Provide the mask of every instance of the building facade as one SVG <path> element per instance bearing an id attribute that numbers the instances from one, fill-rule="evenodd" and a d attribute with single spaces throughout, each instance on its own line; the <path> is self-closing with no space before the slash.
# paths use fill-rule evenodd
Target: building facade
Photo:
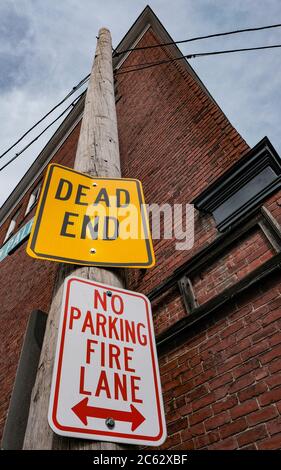
<path id="1" fill-rule="evenodd" d="M 161 449 L 277 449 L 281 447 L 281 234 L 281 161 L 267 137 L 251 149 L 231 124 L 185 59 L 166 62 L 181 55 L 176 45 L 146 49 L 120 54 L 122 50 L 171 42 L 171 37 L 148 6 L 136 21 L 118 46 L 114 55 L 116 98 L 122 176 L 136 178 L 142 181 L 147 204 L 195 204 L 195 242 L 191 250 L 175 250 L 176 238 L 154 240 L 156 267 L 147 270 L 131 269 L 127 271 L 127 288 L 145 293 L 151 298 L 168 432 L 168 437 Z M 47 166 L 52 161 L 73 168 L 84 102 L 81 98 L 1 208 L 0 215 L 1 341 L 0 378 L 1 382 L 0 425 L 3 432 L 25 332 L 31 312 L 38 309 L 48 314 L 58 264 L 32 259 L 25 253 L 28 222 L 33 218 L 41 183 Z M 164 64 L 128 73 L 140 64 L 165 61 Z"/>

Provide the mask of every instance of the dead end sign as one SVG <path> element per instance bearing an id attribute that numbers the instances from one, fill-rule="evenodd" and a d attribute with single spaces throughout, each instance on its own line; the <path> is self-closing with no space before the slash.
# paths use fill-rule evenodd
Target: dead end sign
<path id="1" fill-rule="evenodd" d="M 166 428 L 161 389 L 150 302 L 144 295 L 76 277 L 69 277 L 65 282 L 64 293 L 49 407 L 49 423 L 54 432 L 61 435 L 85 439 L 158 446 L 166 440 Z"/>
<path id="2" fill-rule="evenodd" d="M 131 267 L 148 268 L 154 265 L 155 261 L 146 208 L 141 183 L 137 179 L 122 178 L 94 178 L 58 164 L 51 164 L 48 168 L 42 189 L 31 233 L 27 247 L 27 253 L 32 257 L 36 258 L 83 265 Z"/>

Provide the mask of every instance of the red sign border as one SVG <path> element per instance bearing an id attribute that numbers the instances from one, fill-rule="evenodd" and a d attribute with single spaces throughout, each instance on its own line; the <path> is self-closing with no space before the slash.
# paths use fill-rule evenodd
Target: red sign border
<path id="1" fill-rule="evenodd" d="M 124 433 L 118 433 L 111 431 L 104 431 L 80 428 L 69 426 L 64 426 L 59 423 L 57 419 L 57 413 L 61 373 L 64 349 L 65 336 L 67 320 L 67 316 L 69 297 L 70 288 L 73 281 L 79 282 L 100 288 L 103 285 L 98 283 L 81 279 L 81 278 L 72 277 L 66 281 L 67 283 L 66 292 L 64 302 L 65 302 L 63 323 L 58 361 L 56 375 L 56 383 L 53 397 L 52 418 L 54 426 L 59 430 L 69 432 L 86 434 L 90 434 L 98 436 L 103 436 L 129 439 L 134 440 L 150 442 L 157 442 L 163 437 L 164 429 L 161 410 L 160 399 L 157 377 L 154 349 L 154 343 L 152 337 L 152 331 L 149 312 L 150 310 L 147 298 L 143 295 L 129 291 L 125 291 L 126 295 L 129 295 L 142 298 L 145 303 L 149 337 L 150 351 L 152 360 L 154 381 L 156 396 L 159 430 L 159 434 L 156 436 L 133 435 Z M 124 294 L 124 290 L 109 286 L 111 291 Z"/>

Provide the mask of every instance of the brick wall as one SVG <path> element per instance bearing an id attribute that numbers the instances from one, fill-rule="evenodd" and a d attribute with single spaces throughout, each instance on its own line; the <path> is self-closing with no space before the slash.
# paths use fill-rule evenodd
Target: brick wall
<path id="1" fill-rule="evenodd" d="M 247 144 L 232 126 L 220 109 L 179 62 L 177 62 L 117 76 L 117 88 L 120 98 L 117 105 L 122 171 L 124 176 L 139 178 L 143 184 L 146 202 L 162 204 L 189 203 L 206 187 L 230 167 L 248 148 Z M 155 268 L 148 271 L 141 277 L 135 272 L 135 281 L 131 285 L 147 292 L 154 287 L 179 265 L 192 256 L 192 254 L 217 235 L 213 221 L 196 213 L 196 241 L 193 251 L 174 251 L 174 240 L 154 240 L 154 246 L 157 263 Z M 134 64 L 163 60 L 170 56 L 162 47 L 150 50 L 132 52 L 124 63 L 121 68 Z M 150 28 L 139 44 L 143 46 L 159 42 Z"/>
<path id="2" fill-rule="evenodd" d="M 271 276 L 267 281 L 253 288 L 236 302 L 221 311 L 206 323 L 186 333 L 179 346 L 171 350 L 167 349 L 160 351 L 161 376 L 164 396 L 169 437 L 163 447 L 177 449 L 273 449 L 280 448 L 281 440 L 281 360 L 281 293 L 280 276 Z"/>
<path id="3" fill-rule="evenodd" d="M 163 391 L 169 438 L 161 448 L 186 449 L 235 449 L 239 448 L 260 449 L 281 448 L 281 429 L 280 406 L 281 395 L 280 376 L 281 365 L 280 354 L 281 282 L 277 274 L 264 283 L 254 287 L 195 328 L 190 328 L 181 340 L 174 341 L 159 350 Z M 214 102 L 207 96 L 194 79 L 179 63 L 175 63 L 117 76 L 119 100 L 117 106 L 123 175 L 139 178 L 143 183 L 146 203 L 188 203 L 241 157 L 249 148 Z M 273 256 L 275 252 L 262 232 L 255 228 L 241 238 L 221 257 L 210 265 L 206 265 L 192 280 L 198 303 L 202 304 L 238 281 Z M 175 251 L 175 240 L 153 240 L 157 261 L 156 267 L 145 272 L 138 270 L 130 273 L 130 287 L 148 293 L 177 268 L 218 236 L 212 217 L 195 213 L 195 247 L 189 252 Z M 168 330 L 170 326 L 187 315 L 177 288 L 172 288 L 153 302 L 154 325 L 157 335 Z M 124 66 L 167 58 L 167 52 L 158 49 L 135 52 L 125 61 Z M 277 220 L 281 220 L 280 195 L 274 195 L 266 205 Z M 150 29 L 143 38 L 140 45 L 148 45 L 158 42 L 156 37 Z"/>
<path id="4" fill-rule="evenodd" d="M 273 248 L 261 230 L 255 229 L 254 233 L 246 234 L 243 238 L 238 240 L 226 253 L 213 263 L 207 266 L 197 275 L 192 280 L 193 286 L 197 300 L 200 305 L 224 291 L 228 287 L 232 286 L 273 256 L 275 252 Z"/>
<path id="5" fill-rule="evenodd" d="M 1 303 L 0 316 L 1 320 L 0 339 L 0 386 L 1 390 L 0 405 L 0 440 L 2 435 L 3 428 L 13 385 L 24 333 L 30 313 L 36 308 L 48 312 L 50 304 L 53 285 L 57 268 L 56 263 L 46 261 L 42 262 L 29 257 L 25 252 L 26 242 L 11 255 L 6 257 L 0 264 L 0 291 Z M 68 166 L 73 166 L 79 130 L 79 126 L 77 126 L 54 157 L 52 161 Z M 17 220 L 16 231 L 22 227 L 34 214 L 35 209 L 25 216 L 26 209 L 31 192 L 41 179 L 41 175 L 18 205 L 14 212 L 21 206 L 21 211 Z M 0 240 L 3 241 L 10 221 L 10 217 L 0 228 Z"/>

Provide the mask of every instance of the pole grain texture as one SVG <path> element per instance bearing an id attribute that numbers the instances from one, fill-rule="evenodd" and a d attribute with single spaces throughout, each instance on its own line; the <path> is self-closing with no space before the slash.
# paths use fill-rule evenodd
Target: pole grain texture
<path id="1" fill-rule="evenodd" d="M 85 105 L 78 144 L 74 168 L 79 171 L 92 176 L 107 177 L 121 177 L 117 122 L 115 103 L 112 58 L 112 45 L 110 31 L 103 27 L 99 33 L 94 61 L 85 101 Z M 107 269 L 91 267 L 80 267 L 67 264 L 60 264 L 55 283 L 40 360 L 35 383 L 32 394 L 28 420 L 23 449 L 71 449 L 110 450 L 125 449 L 125 446 L 114 443 L 84 440 L 57 436 L 49 426 L 47 418 L 52 375 L 63 290 L 64 279 L 71 274 L 118 287 L 124 287 L 124 272 L 119 269 Z"/>

